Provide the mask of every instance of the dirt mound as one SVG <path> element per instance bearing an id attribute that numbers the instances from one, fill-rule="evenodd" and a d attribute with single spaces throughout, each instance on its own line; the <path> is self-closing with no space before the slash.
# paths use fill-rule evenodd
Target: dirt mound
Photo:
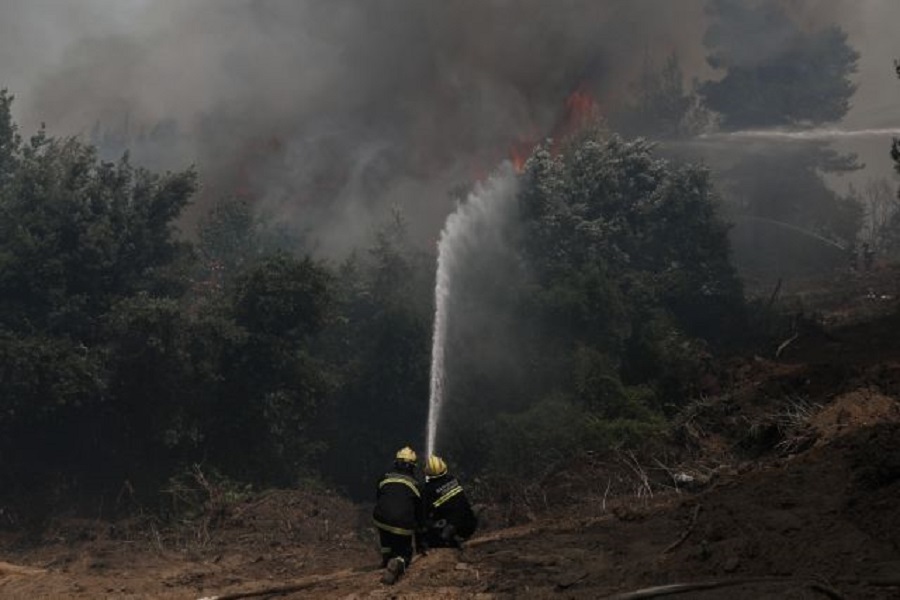
<path id="1" fill-rule="evenodd" d="M 817 438 L 816 444 L 820 445 L 828 443 L 844 433 L 880 423 L 900 423 L 900 404 L 896 399 L 884 395 L 873 389 L 862 389 L 836 397 L 833 401 L 810 417 L 809 424 Z"/>

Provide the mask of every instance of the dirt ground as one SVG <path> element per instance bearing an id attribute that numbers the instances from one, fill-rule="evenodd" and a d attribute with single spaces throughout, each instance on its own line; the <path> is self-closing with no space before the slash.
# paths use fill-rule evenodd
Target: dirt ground
<path id="1" fill-rule="evenodd" d="M 648 598 L 678 592 L 677 597 L 703 599 L 900 599 L 900 335 L 895 271 L 851 279 L 842 288 L 823 291 L 814 301 L 819 313 L 798 319 L 795 338 L 760 355 L 728 360 L 717 373 L 716 394 L 697 399 L 679 421 L 667 449 L 640 455 L 588 456 L 542 480 L 540 486 L 512 490 L 510 502 L 482 507 L 483 527 L 463 550 L 436 550 L 417 557 L 406 576 L 393 587 L 380 584 L 375 536 L 368 519 L 370 507 L 359 506 L 326 491 L 274 490 L 231 505 L 227 511 L 172 528 L 155 528 L 151 520 L 138 518 L 115 523 L 61 518 L 50 523 L 36 540 L 8 527 L 0 542 L 0 598 L 283 598 L 502 599 L 525 598 Z"/>

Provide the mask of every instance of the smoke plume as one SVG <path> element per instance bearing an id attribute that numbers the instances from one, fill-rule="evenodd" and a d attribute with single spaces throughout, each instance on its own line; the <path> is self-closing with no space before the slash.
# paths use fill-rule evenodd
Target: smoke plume
<path id="1" fill-rule="evenodd" d="M 129 148 L 135 161 L 154 169 L 175 169 L 196 163 L 205 183 L 194 217 L 220 196 L 245 195 L 270 217 L 308 233 L 321 254 L 338 255 L 361 240 L 392 206 L 400 206 L 422 240 L 433 241 L 452 203 L 447 190 L 486 174 L 515 145 L 549 136 L 565 117 L 565 99 L 575 91 L 590 92 L 606 115 L 621 106 L 646 58 L 677 54 L 687 79 L 717 77 L 706 61 L 703 39 L 709 25 L 705 0 L 458 0 L 451 2 L 340 0 L 195 0 L 188 2 L 137 0 L 85 0 L 70 5 L 44 0 L 4 0 L 0 24 L 0 83 L 17 95 L 16 114 L 27 132 L 44 121 L 53 134 L 81 134 L 96 142 L 108 159 Z M 852 27 L 872 20 L 871 12 L 892 10 L 889 2 L 870 0 L 860 12 L 855 1 L 779 2 L 804 26 L 815 27 L 841 19 Z"/>
<path id="2" fill-rule="evenodd" d="M 465 0 L 450 2 L 335 0 L 280 1 L 92 2 L 80 10 L 49 3 L 16 2 L 4 9 L 4 24 L 19 32 L 9 64 L 2 64 L 0 75 L 9 74 L 23 123 L 30 127 L 45 121 L 52 132 L 90 135 L 110 157 L 128 147 L 137 161 L 159 170 L 197 163 L 205 182 L 203 204 L 220 195 L 246 194 L 271 216 L 315 233 L 319 247 L 326 255 L 341 251 L 369 230 L 388 205 L 399 205 L 420 231 L 434 237 L 452 203 L 446 191 L 493 168 L 523 137 L 533 142 L 550 133 L 564 116 L 565 98 L 576 90 L 589 91 L 599 100 L 601 111 L 625 98 L 630 76 L 648 53 L 680 52 L 684 64 L 703 67 L 702 50 L 696 42 L 702 32 L 702 2 L 615 1 Z M 33 34 L 50 41 L 33 72 L 28 59 L 39 46 Z"/>

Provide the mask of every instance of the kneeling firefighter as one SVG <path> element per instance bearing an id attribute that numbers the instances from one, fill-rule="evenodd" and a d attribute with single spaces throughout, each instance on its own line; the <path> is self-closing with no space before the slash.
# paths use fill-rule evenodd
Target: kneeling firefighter
<path id="1" fill-rule="evenodd" d="M 416 454 L 408 445 L 397 452 L 392 469 L 382 476 L 377 485 L 376 502 L 373 514 L 374 523 L 379 532 L 382 561 L 381 567 L 386 569 L 382 579 L 383 583 L 392 584 L 404 573 L 412 558 L 413 552 L 413 539 L 423 522 L 423 508 L 419 484 L 415 478 Z"/>
<path id="2" fill-rule="evenodd" d="M 425 479 L 423 498 L 425 508 L 426 532 L 424 542 L 427 547 L 461 547 L 462 542 L 469 538 L 477 529 L 477 518 L 458 480 L 449 474 L 447 466 L 443 459 L 437 456 L 429 456 L 424 469 Z"/>

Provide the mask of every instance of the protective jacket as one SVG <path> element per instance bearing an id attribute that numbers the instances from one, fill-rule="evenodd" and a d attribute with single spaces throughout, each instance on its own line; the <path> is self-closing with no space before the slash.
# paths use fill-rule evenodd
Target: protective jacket
<path id="1" fill-rule="evenodd" d="M 412 536 L 419 529 L 423 519 L 421 492 L 418 482 L 412 475 L 395 470 L 389 472 L 382 476 L 377 485 L 376 500 L 373 516 L 376 527 L 382 530 L 399 535 Z"/>
<path id="2" fill-rule="evenodd" d="M 424 485 L 424 498 L 426 517 L 429 527 L 433 527 L 442 521 L 454 527 L 456 535 L 464 539 L 470 537 L 474 532 L 477 526 L 477 519 L 463 490 L 457 479 L 448 474 L 437 477 L 429 478 Z"/>

